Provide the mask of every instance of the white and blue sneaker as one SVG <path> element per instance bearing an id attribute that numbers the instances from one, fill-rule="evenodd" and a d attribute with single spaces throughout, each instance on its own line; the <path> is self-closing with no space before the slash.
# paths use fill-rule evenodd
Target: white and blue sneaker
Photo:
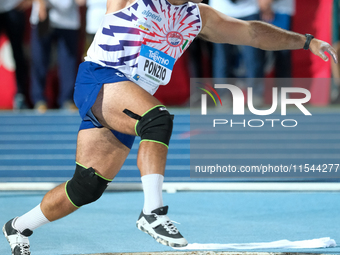
<path id="1" fill-rule="evenodd" d="M 152 211 L 150 215 L 147 215 L 142 211 L 136 223 L 137 228 L 153 237 L 156 241 L 164 245 L 175 247 L 182 247 L 187 246 L 188 242 L 180 233 L 166 214 L 167 214 L 168 210 L 168 206 L 164 206 L 156 209 Z"/>
<path id="2" fill-rule="evenodd" d="M 21 233 L 13 227 L 13 222 L 18 218 L 14 218 L 6 223 L 3 227 L 2 229 L 3 233 L 8 241 L 10 245 L 12 253 L 12 255 L 29 255 L 31 254 L 30 250 L 30 246 L 28 238 L 31 234 L 32 235 L 33 231 L 26 229 Z"/>

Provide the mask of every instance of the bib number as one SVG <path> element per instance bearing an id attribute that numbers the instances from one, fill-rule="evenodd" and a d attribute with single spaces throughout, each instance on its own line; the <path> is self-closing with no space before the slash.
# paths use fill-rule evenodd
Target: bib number
<path id="1" fill-rule="evenodd" d="M 155 83 L 155 85 L 167 84 L 170 81 L 171 75 L 175 61 L 175 59 L 166 54 L 161 51 L 151 47 L 142 44 L 138 65 L 138 74 L 149 80 L 150 83 Z"/>

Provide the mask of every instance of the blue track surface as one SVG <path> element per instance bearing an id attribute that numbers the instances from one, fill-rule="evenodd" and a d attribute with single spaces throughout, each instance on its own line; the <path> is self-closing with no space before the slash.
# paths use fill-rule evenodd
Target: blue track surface
<path id="1" fill-rule="evenodd" d="M 164 202 L 170 206 L 169 217 L 183 224 L 177 226 L 190 243 L 234 243 L 263 242 L 287 239 L 292 241 L 325 237 L 331 237 L 340 243 L 339 193 L 325 192 L 314 193 L 278 192 L 181 192 L 173 194 L 164 193 Z M 101 199 L 93 204 L 86 206 L 70 216 L 36 230 L 31 238 L 32 254 L 36 255 L 71 254 L 82 254 L 112 252 L 172 251 L 172 249 L 161 245 L 135 227 L 135 223 L 143 205 L 143 192 L 106 192 Z M 80 120 L 77 114 L 58 112 L 49 112 L 42 116 L 29 111 L 18 114 L 4 112 L 0 114 L 0 182 L 49 182 L 62 182 L 73 176 L 76 138 Z M 274 160 L 277 154 L 296 155 L 307 160 L 311 155 L 334 159 L 339 155 L 340 123 L 338 111 L 318 113 L 321 121 L 310 124 L 302 121 L 301 129 L 297 129 L 293 136 L 296 146 L 292 148 L 285 137 L 286 129 L 275 135 L 269 129 L 257 130 L 256 136 L 249 134 L 249 130 L 231 130 L 228 139 L 233 148 L 229 154 L 238 155 L 241 162 L 243 154 L 255 154 L 259 152 Z M 190 178 L 189 163 L 190 140 L 187 135 L 190 129 L 188 112 L 176 112 L 174 131 L 170 147 L 165 181 L 198 181 Z M 44 193 L 38 192 L 0 192 L 0 221 L 1 225 L 15 216 L 21 215 L 40 203 Z M 140 182 L 139 172 L 136 167 L 136 158 L 137 148 L 136 143 L 125 165 L 115 180 L 117 182 Z M 325 249 L 288 250 L 294 252 L 340 253 L 340 247 Z M 5 238 L 0 238 L 0 255 L 11 254 Z M 255 146 L 254 150 L 247 151 L 248 146 Z M 279 252 L 287 250 L 273 250 Z"/>
<path id="2" fill-rule="evenodd" d="M 75 167 L 75 160 L 76 140 L 80 122 L 80 118 L 77 113 L 73 114 L 56 111 L 41 115 L 28 111 L 25 113 L 20 113 L 16 114 L 11 112 L 0 113 L 0 186 L 2 182 L 64 182 L 72 177 Z M 168 181 L 190 181 L 189 161 L 189 138 L 179 138 L 180 134 L 188 132 L 190 127 L 189 122 L 189 114 L 177 116 L 168 157 L 169 159 L 166 174 Z M 114 180 L 121 182 L 140 182 L 140 174 L 136 164 L 136 159 L 138 144 L 141 139 L 137 138 L 133 147 L 122 169 Z"/>
<path id="3" fill-rule="evenodd" d="M 313 117 L 295 114 L 288 116 L 299 121 L 299 125 L 295 128 L 291 129 L 280 127 L 272 128 L 268 125 L 262 128 L 239 127 L 226 129 L 226 134 L 217 138 L 224 143 L 219 143 L 211 138 L 208 134 L 198 141 L 199 150 L 197 147 L 190 148 L 190 119 L 189 110 L 172 110 L 175 114 L 174 130 L 170 144 L 165 176 L 167 182 L 215 181 L 211 179 L 190 179 L 190 149 L 194 155 L 201 153 L 219 154 L 224 153 L 223 160 L 232 165 L 250 164 L 259 165 L 265 162 L 272 165 L 289 164 L 339 164 L 340 134 L 340 111 L 336 109 L 326 109 L 312 110 Z M 24 182 L 64 182 L 72 177 L 75 166 L 75 157 L 76 141 L 80 118 L 77 113 L 72 114 L 60 111 L 51 111 L 43 115 L 37 114 L 31 111 L 21 113 L 5 112 L 0 113 L 0 182 Z M 125 164 L 114 180 L 118 182 L 140 182 L 140 175 L 136 165 L 136 158 L 139 139 L 137 138 Z M 222 149 L 215 148 L 217 145 L 225 145 Z M 191 131 L 195 131 L 196 124 L 191 127 Z M 216 179 L 220 181 L 230 181 L 230 179 Z M 283 117 L 274 115 L 270 118 L 281 118 Z M 255 116 L 244 116 L 246 120 Z M 340 168 L 336 176 L 340 178 Z M 231 116 L 224 116 L 224 118 L 231 118 Z M 329 181 L 337 181 L 336 178 Z"/>
<path id="4" fill-rule="evenodd" d="M 180 192 L 173 194 L 164 193 L 164 202 L 170 206 L 169 215 L 171 219 L 181 223 L 178 227 L 183 235 L 188 239 L 189 243 L 236 243 L 263 242 L 287 239 L 292 241 L 326 237 L 331 237 L 340 244 L 340 214 L 339 193 L 323 192 L 317 193 L 269 192 Z M 135 224 L 143 204 L 143 192 L 105 192 L 101 199 L 90 205 L 85 206 L 69 216 L 35 230 L 30 239 L 32 254 L 37 255 L 85 254 L 111 252 L 137 252 L 174 251 L 170 248 L 159 244 L 150 237 L 136 228 Z M 35 206 L 41 201 L 43 193 L 0 192 L 0 219 L 1 225 L 16 215 L 21 215 Z M 289 252 L 340 253 L 340 246 L 334 248 L 289 250 L 274 249 L 261 251 Z M 10 249 L 5 238 L 0 236 L 0 255 L 10 254 Z"/>

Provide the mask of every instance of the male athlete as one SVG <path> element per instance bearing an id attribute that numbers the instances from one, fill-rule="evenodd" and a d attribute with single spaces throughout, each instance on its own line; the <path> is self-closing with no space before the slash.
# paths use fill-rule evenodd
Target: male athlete
<path id="1" fill-rule="evenodd" d="M 3 231 L 10 244 L 13 254 L 17 255 L 30 254 L 28 238 L 35 229 L 49 222 L 57 220 L 98 199 L 119 171 L 128 155 L 135 136 L 141 136 L 141 141 L 138 152 L 137 164 L 140 171 L 145 198 L 144 207 L 137 222 L 137 227 L 150 235 L 162 244 L 177 247 L 187 246 L 187 242 L 167 217 L 168 206 L 163 206 L 162 195 L 162 186 L 169 141 L 172 133 L 173 117 L 161 103 L 153 96 L 159 85 L 166 85 L 170 79 L 174 63 L 189 46 L 195 37 L 199 36 L 212 42 L 248 45 L 266 50 L 307 49 L 324 60 L 329 60 L 323 52 L 328 52 L 337 61 L 335 51 L 328 43 L 315 39 L 310 35 L 303 35 L 283 30 L 259 21 L 242 21 L 228 17 L 206 5 L 200 4 L 201 0 L 108 0 L 106 14 L 85 59 L 80 66 L 75 87 L 74 99 L 83 120 L 78 134 L 76 158 L 76 169 L 73 178 L 48 192 L 39 205 L 22 216 L 14 218 L 4 225 Z"/>

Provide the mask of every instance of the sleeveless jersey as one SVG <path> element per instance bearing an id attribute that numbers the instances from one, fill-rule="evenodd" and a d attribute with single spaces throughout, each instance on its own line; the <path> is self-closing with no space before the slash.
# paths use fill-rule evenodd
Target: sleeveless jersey
<path id="1" fill-rule="evenodd" d="M 106 14 L 87 53 L 86 61 L 90 61 L 103 66 L 115 68 L 121 72 L 129 79 L 143 88 L 151 94 L 155 93 L 159 85 L 166 85 L 170 80 L 173 67 L 176 61 L 188 47 L 201 30 L 202 24 L 199 9 L 197 5 L 189 2 L 182 5 L 172 5 L 166 0 L 138 0 L 126 8 L 114 13 Z"/>

